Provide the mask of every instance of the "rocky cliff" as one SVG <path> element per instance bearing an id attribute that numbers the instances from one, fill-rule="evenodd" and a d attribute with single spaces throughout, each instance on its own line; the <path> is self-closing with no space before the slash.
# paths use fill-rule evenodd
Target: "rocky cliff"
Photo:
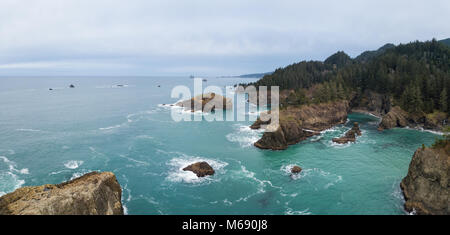
<path id="1" fill-rule="evenodd" d="M 445 147 L 435 148 L 421 148 L 416 151 L 409 166 L 408 175 L 401 181 L 401 186 L 405 199 L 405 209 L 410 212 L 414 211 L 415 213 L 420 215 L 425 214 L 445 215 L 450 215 L 449 198 L 449 191 L 450 183 L 449 179 L 450 171 L 450 143 L 449 141 Z"/>
<path id="2" fill-rule="evenodd" d="M 320 134 L 319 132 L 332 127 L 335 125 L 345 123 L 349 109 L 349 103 L 346 101 L 340 101 L 336 102 L 311 105 L 305 105 L 301 107 L 294 107 L 288 106 L 287 108 L 280 110 L 280 116 L 279 125 L 269 127 L 274 131 L 266 131 L 263 135 L 261 139 L 257 141 L 254 145 L 259 148 L 264 149 L 281 150 L 285 149 L 290 145 L 295 144 L 312 136 Z M 262 123 L 258 119 L 252 126 L 253 129 L 258 129 Z"/>
<path id="3" fill-rule="evenodd" d="M 437 112 L 429 114 L 421 113 L 409 113 L 405 111 L 398 106 L 394 106 L 387 114 L 383 116 L 378 128 L 381 131 L 385 129 L 389 129 L 397 127 L 417 127 L 437 131 L 441 131 L 447 122 L 449 116 L 445 113 Z"/>
<path id="4" fill-rule="evenodd" d="M 3 215 L 123 215 L 123 208 L 121 202 L 121 198 L 122 190 L 114 174 L 110 172 L 105 172 L 101 173 L 93 172 L 70 181 L 59 184 L 27 187 L 20 188 L 13 192 L 0 197 L 0 214 Z"/>

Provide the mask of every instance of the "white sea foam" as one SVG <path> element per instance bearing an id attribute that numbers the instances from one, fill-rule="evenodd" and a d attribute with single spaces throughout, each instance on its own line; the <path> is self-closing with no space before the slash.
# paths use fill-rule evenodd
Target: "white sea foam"
<path id="1" fill-rule="evenodd" d="M 286 215 L 311 215 L 311 212 L 309 212 L 309 209 L 306 209 L 302 211 L 298 211 L 294 210 L 291 208 L 287 208 L 287 210 L 285 212 Z"/>
<path id="2" fill-rule="evenodd" d="M 181 182 L 195 184 L 214 181 L 217 180 L 217 175 L 223 174 L 224 170 L 228 163 L 218 160 L 200 157 L 189 156 L 182 153 L 182 156 L 172 159 L 166 164 L 170 166 L 169 173 L 166 179 L 172 182 Z M 215 175 L 213 176 L 201 177 L 197 177 L 193 172 L 189 171 L 183 171 L 183 167 L 184 168 L 194 163 L 199 162 L 203 162 L 203 161 L 207 162 L 215 171 Z"/>
<path id="3" fill-rule="evenodd" d="M 0 160 L 1 158 L 5 164 L 6 163 L 7 164 L 10 171 L 10 172 L 14 172 L 22 174 L 29 174 L 29 170 L 27 168 L 19 169 L 16 168 L 17 166 L 18 165 L 14 162 L 10 160 L 6 157 L 4 156 L 0 156 Z"/>
<path id="4" fill-rule="evenodd" d="M 109 130 L 119 128 L 123 125 L 120 124 L 119 125 L 109 126 L 110 127 L 99 128 L 99 130 Z"/>
<path id="5" fill-rule="evenodd" d="M 231 142 L 239 143 L 241 147 L 250 147 L 261 138 L 261 136 L 264 131 L 265 130 L 254 130 L 249 127 L 250 126 L 240 125 L 235 125 L 234 128 L 234 132 L 227 135 L 226 136 L 227 140 Z"/>
<path id="6" fill-rule="evenodd" d="M 29 132 L 41 132 L 41 130 L 33 129 L 19 128 L 21 129 L 16 129 L 16 131 Z"/>
<path id="7" fill-rule="evenodd" d="M 84 163 L 83 161 L 69 160 L 71 161 L 68 161 L 65 163 L 64 164 L 65 167 L 69 169 L 76 169 Z"/>
<path id="8" fill-rule="evenodd" d="M 3 170 L 2 164 L 0 164 L 0 196 L 1 196 L 9 192 L 11 192 L 20 187 L 25 183 L 25 180 L 19 178 L 18 174 L 29 174 L 29 172 L 27 168 L 19 169 L 17 169 L 17 164 L 6 157 L 4 156 L 0 156 L 1 161 L 7 166 L 7 169 Z"/>

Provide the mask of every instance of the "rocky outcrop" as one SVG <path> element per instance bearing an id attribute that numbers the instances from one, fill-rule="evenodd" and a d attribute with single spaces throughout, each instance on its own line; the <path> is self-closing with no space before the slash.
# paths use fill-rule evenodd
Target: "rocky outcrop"
<path id="1" fill-rule="evenodd" d="M 92 172 L 70 181 L 59 184 L 25 187 L 20 188 L 13 192 L 0 197 L 0 214 L 3 215 L 123 215 L 123 208 L 121 202 L 121 198 L 122 190 L 114 174 L 110 172 L 106 172 L 100 173 L 96 172 Z"/>
<path id="2" fill-rule="evenodd" d="M 337 101 L 339 102 L 325 103 L 321 104 L 307 105 L 300 107 L 293 107 L 289 106 L 279 112 L 279 124 L 277 125 L 269 124 L 270 132 L 267 128 L 261 139 L 257 141 L 254 145 L 259 148 L 263 149 L 282 150 L 286 149 L 290 145 L 295 144 L 312 136 L 320 134 L 319 132 L 332 127 L 335 125 L 345 123 L 349 109 L 349 105 L 347 101 Z M 261 125 L 257 120 L 253 126 L 255 128 Z"/>
<path id="3" fill-rule="evenodd" d="M 396 106 L 390 110 L 390 112 L 383 116 L 378 128 L 379 130 L 390 129 L 396 127 L 405 127 L 409 125 L 410 124 L 409 117 L 408 113 L 403 110 L 400 107 Z"/>
<path id="4" fill-rule="evenodd" d="M 215 172 L 213 168 L 206 162 L 198 162 L 188 166 L 183 169 L 185 171 L 190 171 L 194 172 L 197 176 L 198 177 L 204 177 L 209 175 L 213 175 Z"/>
<path id="5" fill-rule="evenodd" d="M 291 169 L 291 173 L 294 174 L 299 174 L 302 170 L 302 168 L 298 166 L 293 166 Z"/>
<path id="6" fill-rule="evenodd" d="M 354 125 L 351 130 L 348 131 L 343 137 L 337 138 L 333 138 L 332 141 L 336 143 L 343 144 L 345 144 L 349 142 L 355 142 L 357 136 L 361 136 L 362 135 L 361 131 L 357 122 L 355 122 Z"/>
<path id="7" fill-rule="evenodd" d="M 387 114 L 383 116 L 378 128 L 380 131 L 397 127 L 417 127 L 431 130 L 440 131 L 442 130 L 446 123 L 448 123 L 448 114 L 441 112 L 437 112 L 428 114 L 422 113 L 409 113 L 405 111 L 398 106 L 394 106 Z"/>
<path id="8" fill-rule="evenodd" d="M 405 209 L 409 212 L 414 212 L 420 215 L 426 214 L 441 215 L 450 215 L 449 200 L 449 191 L 450 183 L 449 179 L 450 169 L 449 167 L 450 163 L 450 145 L 448 141 L 446 148 L 421 148 L 416 151 L 409 166 L 408 174 L 401 182 L 401 188 L 405 197 Z"/>
<path id="9" fill-rule="evenodd" d="M 224 110 L 228 110 L 232 109 L 232 100 L 230 99 L 214 93 L 209 93 L 205 94 L 199 95 L 189 100 L 187 100 L 181 101 L 175 104 L 177 106 L 184 107 L 185 110 L 191 110 L 192 112 L 199 111 L 207 111 Z"/>

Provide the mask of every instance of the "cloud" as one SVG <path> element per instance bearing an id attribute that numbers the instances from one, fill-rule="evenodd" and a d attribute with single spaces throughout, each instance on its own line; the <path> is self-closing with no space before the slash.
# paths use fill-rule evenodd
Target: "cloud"
<path id="1" fill-rule="evenodd" d="M 214 73 L 212 69 L 244 71 L 242 58 L 252 58 L 247 70 L 254 69 L 261 71 L 269 71 L 286 60 L 321 59 L 338 50 L 344 50 L 354 56 L 366 49 L 374 49 L 388 42 L 395 43 L 449 37 L 450 4 L 447 0 L 425 1 L 374 1 L 337 1 L 329 0 L 309 1 L 287 0 L 272 1 L 264 0 L 219 0 L 215 1 L 205 0 L 182 1 L 178 0 L 131 0 L 127 1 L 111 0 L 34 0 L 1 0 L 0 5 L 0 63 L 10 71 L 36 67 L 43 69 L 63 68 L 65 72 L 79 69 L 90 70 L 121 64 L 127 72 L 133 71 L 128 65 L 132 63 L 136 73 L 149 73 L 157 71 L 181 71 L 182 67 L 199 69 L 209 73 Z M 185 65 L 188 57 L 202 58 L 196 60 L 196 64 Z M 173 58 L 165 64 L 158 63 L 158 58 Z M 159 67 L 145 66 L 146 61 L 153 61 Z M 81 59 L 97 65 L 78 64 Z M 220 57 L 227 57 L 226 61 L 220 62 Z M 269 64 L 266 58 L 274 58 Z M 211 64 L 213 56 L 215 63 Z"/>

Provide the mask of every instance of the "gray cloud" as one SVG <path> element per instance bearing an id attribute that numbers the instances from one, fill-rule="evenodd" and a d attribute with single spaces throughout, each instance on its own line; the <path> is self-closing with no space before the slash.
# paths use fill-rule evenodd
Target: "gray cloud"
<path id="1" fill-rule="evenodd" d="M 321 59 L 338 50 L 344 50 L 353 56 L 367 49 L 374 49 L 388 42 L 396 43 L 449 37 L 450 1 L 355 1 L 311 1 L 281 0 L 275 1 L 253 0 L 244 1 L 232 0 L 222 1 L 200 0 L 187 1 L 173 0 L 154 1 L 134 0 L 125 1 L 105 0 L 34 0 L 1 0 L 0 5 L 0 74 L 33 74 L 35 68 L 39 68 L 39 73 L 52 73 L 52 69 L 58 68 L 58 72 L 72 74 L 116 73 L 145 74 L 187 74 L 191 73 L 216 74 L 232 74 L 250 72 L 269 71 L 277 67 L 305 59 Z"/>

